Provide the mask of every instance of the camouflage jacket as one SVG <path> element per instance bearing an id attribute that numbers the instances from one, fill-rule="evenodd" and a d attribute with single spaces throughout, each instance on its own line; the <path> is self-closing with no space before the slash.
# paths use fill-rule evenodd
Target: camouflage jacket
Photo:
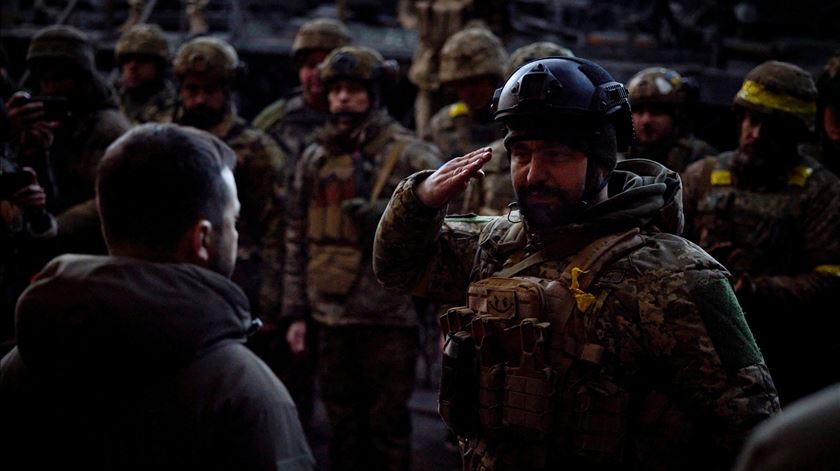
<path id="1" fill-rule="evenodd" d="M 432 117 L 426 133 L 423 139 L 436 145 L 441 151 L 446 160 L 460 156 L 484 146 L 488 146 L 492 143 L 504 137 L 504 128 L 496 121 L 480 122 L 475 120 L 469 110 L 463 102 L 456 102 L 441 109 Z M 450 203 L 449 208 L 449 214 L 464 214 L 472 212 L 478 212 L 479 208 L 475 205 L 478 191 L 475 187 L 462 197 Z M 470 186 L 478 186 L 475 180 Z"/>
<path id="2" fill-rule="evenodd" d="M 419 141 L 384 112 L 373 113 L 351 133 L 340 133 L 330 122 L 320 131 L 315 143 L 309 146 L 298 163 L 290 196 L 288 225 L 286 237 L 287 251 L 284 302 L 285 314 L 293 316 L 303 316 L 311 313 L 317 321 L 329 325 L 367 324 L 376 325 L 414 325 L 417 321 L 410 309 L 410 297 L 386 292 L 376 281 L 371 268 L 372 235 L 389 196 L 402 178 L 421 169 L 435 168 L 440 165 L 440 154 L 434 147 Z M 378 180 L 382 180 L 380 195 L 371 201 L 371 194 Z M 395 164 L 390 172 L 382 173 L 390 160 Z"/>
<path id="3" fill-rule="evenodd" d="M 279 318 L 282 299 L 282 279 L 284 255 L 283 239 L 285 216 L 285 195 L 284 176 L 285 156 L 272 139 L 263 132 L 250 127 L 233 111 L 211 131 L 233 149 L 237 159 L 234 175 L 241 207 L 241 214 L 237 226 L 239 234 L 239 244 L 236 270 L 233 279 L 243 287 L 251 302 L 252 311 L 270 322 Z"/>
<path id="4" fill-rule="evenodd" d="M 813 358 L 840 352 L 840 341 L 836 340 L 834 306 L 840 286 L 840 180 L 810 156 L 802 154 L 790 172 L 748 188 L 733 162 L 737 153 L 728 152 L 694 163 L 685 172 L 686 234 L 745 281 L 745 288 L 737 293 L 775 377 L 783 401 L 789 401 L 840 379 L 836 369 L 826 369 L 817 374 L 801 365 L 812 362 Z M 794 317 L 802 321 L 787 322 Z"/>
<path id="5" fill-rule="evenodd" d="M 326 122 L 328 115 L 313 109 L 307 105 L 300 89 L 296 89 L 287 96 L 273 103 L 264 109 L 253 121 L 253 126 L 264 131 L 276 141 L 288 158 L 286 165 L 286 177 L 291 180 L 296 163 L 307 146 L 313 142 L 316 130 Z"/>
<path id="6" fill-rule="evenodd" d="M 709 156 L 717 155 L 718 151 L 704 141 L 695 137 L 680 137 L 675 139 L 668 139 L 661 144 L 644 148 L 634 145 L 628 155 L 628 158 L 643 158 L 653 160 L 681 174 L 691 163 Z"/>
<path id="7" fill-rule="evenodd" d="M 681 228 L 679 182 L 675 174 L 648 160 L 621 161 L 610 182 L 611 198 L 587 210 L 581 224 L 561 227 L 548 234 L 529 233 L 525 224 L 505 217 L 445 218 L 442 212 L 423 206 L 412 190 L 426 174 L 416 174 L 400 183 L 379 225 L 374 248 L 374 269 L 381 282 L 390 288 L 413 291 L 443 301 L 462 300 L 469 284 L 495 275 L 504 267 L 542 250 L 543 260 L 517 273 L 547 283 L 561 279 L 575 253 L 601 235 L 639 227 L 641 243 L 608 261 L 589 286 L 589 293 L 576 293 L 576 281 L 566 286 L 569 292 L 590 297 L 588 305 L 565 306 L 543 305 L 553 339 L 574 332 L 581 343 L 551 344 L 550 369 L 543 377 L 552 379 L 543 400 L 523 407 L 544 410 L 542 433 L 512 433 L 512 429 L 479 427 L 472 437 L 461 437 L 466 469 L 593 469 L 701 469 L 726 469 L 752 426 L 780 410 L 774 386 L 727 280 L 728 272 L 698 247 L 684 239 L 662 230 L 677 231 Z M 599 363 L 587 363 L 579 346 L 596 345 L 601 351 Z M 505 393 L 502 408 L 505 418 L 518 399 Z M 475 394 L 472 401 L 482 408 L 489 398 Z M 518 365 L 507 360 L 503 375 L 510 375 Z M 482 388 L 494 382 L 481 374 Z M 554 351 L 570 353 L 555 361 Z M 561 317 L 567 308 L 573 310 L 570 318 Z"/>
<path id="8" fill-rule="evenodd" d="M 136 101 L 125 89 L 120 90 L 119 97 L 120 105 L 120 109 L 130 121 L 134 125 L 142 124 L 150 122 L 161 123 L 169 123 L 173 121 L 179 102 L 178 93 L 171 81 L 165 81 L 161 89 L 144 101 L 140 102 Z"/>

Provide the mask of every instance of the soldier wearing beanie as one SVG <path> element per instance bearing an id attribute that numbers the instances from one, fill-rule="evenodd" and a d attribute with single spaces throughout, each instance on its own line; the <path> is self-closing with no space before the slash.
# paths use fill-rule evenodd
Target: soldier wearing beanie
<path id="1" fill-rule="evenodd" d="M 833 358 L 840 349 L 840 342 L 835 334 L 838 323 L 832 305 L 840 286 L 840 180 L 814 158 L 802 144 L 810 138 L 815 119 L 817 90 L 811 75 L 799 67 L 786 62 L 768 61 L 749 72 L 733 101 L 740 133 L 738 149 L 698 161 L 690 165 L 684 173 L 687 236 L 709 252 L 733 274 L 735 291 L 765 356 L 784 404 L 840 380 L 836 368 L 816 369 L 807 367 L 821 357 Z"/>
<path id="2" fill-rule="evenodd" d="M 168 44 L 162 30 L 157 25 L 137 24 L 121 35 L 115 46 L 115 59 L 120 71 L 120 77 L 118 90 L 121 110 L 134 125 L 149 122 L 167 123 L 172 121 L 177 107 L 178 96 L 174 86 L 167 76 L 171 59 Z"/>

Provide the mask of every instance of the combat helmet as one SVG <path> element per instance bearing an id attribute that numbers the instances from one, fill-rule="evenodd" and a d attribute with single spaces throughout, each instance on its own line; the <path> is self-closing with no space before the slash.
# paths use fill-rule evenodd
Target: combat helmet
<path id="1" fill-rule="evenodd" d="M 48 26 L 37 33 L 30 42 L 26 58 L 27 65 L 31 66 L 44 59 L 67 59 L 89 74 L 93 74 L 95 67 L 93 49 L 86 35 L 74 27 L 63 25 Z"/>
<path id="2" fill-rule="evenodd" d="M 802 122 L 809 129 L 813 128 L 816 111 L 817 90 L 814 80 L 808 72 L 797 66 L 789 63 L 776 61 L 768 61 L 756 67 L 747 74 L 741 88 L 737 93 L 734 99 L 734 106 L 765 114 L 794 117 Z"/>
<path id="3" fill-rule="evenodd" d="M 439 80 L 441 84 L 450 84 L 457 81 L 486 76 L 490 76 L 500 80 L 504 79 L 505 65 L 508 61 L 508 54 L 499 38 L 487 29 L 476 27 L 470 27 L 455 34 L 446 41 L 441 49 L 440 60 Z"/>
<path id="4" fill-rule="evenodd" d="M 298 31 L 292 46 L 292 56 L 293 60 L 296 64 L 300 65 L 307 53 L 313 50 L 323 50 L 330 51 L 350 44 L 352 40 L 351 35 L 347 27 L 339 21 L 327 18 L 317 18 L 303 24 Z"/>
<path id="5" fill-rule="evenodd" d="M 163 32 L 159 26 L 152 24 L 138 24 L 133 26 L 120 37 L 115 46 L 115 59 L 118 64 L 128 56 L 135 55 L 150 56 L 167 63 L 170 58 L 170 53 L 168 44 Z"/>
<path id="6" fill-rule="evenodd" d="M 552 57 L 531 62 L 516 70 L 501 88 L 496 90 L 493 101 L 493 108 L 495 119 L 504 123 L 509 129 L 504 145 L 509 148 L 512 141 L 530 136 L 543 137 L 563 122 L 573 122 L 580 125 L 612 124 L 615 131 L 618 151 L 626 150 L 631 143 L 633 132 L 628 93 L 622 84 L 614 80 L 606 70 L 591 61 L 574 57 Z M 615 154 L 604 157 L 610 161 L 601 162 L 609 168 L 615 166 Z"/>
<path id="7" fill-rule="evenodd" d="M 680 74 L 673 70 L 661 67 L 652 67 L 644 69 L 637 73 L 628 81 L 627 86 L 630 101 L 633 106 L 646 105 L 674 105 L 681 104 L 687 101 L 688 96 L 686 80 Z"/>
<path id="8" fill-rule="evenodd" d="M 180 47 L 173 62 L 173 72 L 177 77 L 181 78 L 190 73 L 198 73 L 203 74 L 214 80 L 231 82 L 236 80 L 243 67 L 234 48 L 227 42 L 218 38 L 207 36 L 193 39 Z"/>
<path id="9" fill-rule="evenodd" d="M 507 64 L 505 76 L 508 77 L 521 66 L 539 59 L 550 57 L 575 57 L 570 49 L 548 41 L 539 41 L 523 46 L 514 51 L 511 55 Z"/>

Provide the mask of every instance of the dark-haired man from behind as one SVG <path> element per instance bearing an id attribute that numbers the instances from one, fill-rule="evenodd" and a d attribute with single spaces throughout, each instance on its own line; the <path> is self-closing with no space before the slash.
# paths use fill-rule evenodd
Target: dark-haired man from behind
<path id="1" fill-rule="evenodd" d="M 289 394 L 267 367 L 244 346 L 247 335 L 255 329 L 244 293 L 229 278 L 236 261 L 238 201 L 232 170 L 235 157 L 230 148 L 208 133 L 172 125 L 147 124 L 133 130 L 110 146 L 98 170 L 97 201 L 110 256 L 65 255 L 51 261 L 22 296 L 17 309 L 18 346 L 0 362 L 0 454 L 9 469 L 46 469 L 62 467 L 87 469 L 312 469 L 314 462 Z"/>

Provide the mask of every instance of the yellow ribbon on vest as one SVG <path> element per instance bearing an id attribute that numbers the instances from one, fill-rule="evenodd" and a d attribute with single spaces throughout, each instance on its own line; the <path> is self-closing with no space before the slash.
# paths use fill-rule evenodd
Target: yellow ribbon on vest
<path id="1" fill-rule="evenodd" d="M 571 271 L 571 285 L 570 289 L 576 300 L 577 307 L 581 312 L 585 312 L 588 308 L 595 300 L 595 296 L 590 293 L 587 293 L 581 290 L 579 280 L 580 275 L 588 273 L 588 271 L 583 270 L 578 267 L 573 267 Z"/>
<path id="2" fill-rule="evenodd" d="M 804 115 L 814 115 L 816 112 L 816 103 L 788 95 L 780 94 L 769 90 L 759 83 L 746 79 L 736 96 L 748 103 L 788 113 Z"/>
<path id="3" fill-rule="evenodd" d="M 792 169 L 788 178 L 788 184 L 801 187 L 805 186 L 808 179 L 813 173 L 813 169 L 806 165 L 799 165 Z"/>

